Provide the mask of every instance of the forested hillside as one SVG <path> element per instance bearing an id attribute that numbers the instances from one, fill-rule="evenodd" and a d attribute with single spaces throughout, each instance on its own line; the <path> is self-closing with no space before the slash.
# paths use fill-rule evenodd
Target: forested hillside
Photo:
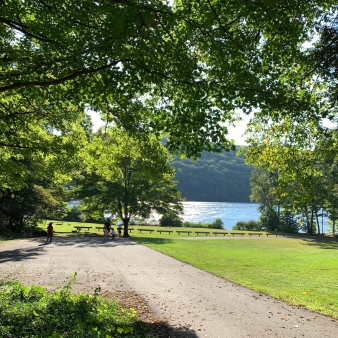
<path id="1" fill-rule="evenodd" d="M 180 159 L 176 158 L 171 162 L 176 171 L 175 179 L 179 182 L 177 188 L 188 201 L 228 202 L 250 202 L 249 196 L 251 192 L 249 180 L 252 168 L 246 165 L 242 156 L 237 157 L 235 152 L 224 152 L 219 154 L 213 153 L 203 153 L 201 157 L 196 161 L 185 159 Z"/>

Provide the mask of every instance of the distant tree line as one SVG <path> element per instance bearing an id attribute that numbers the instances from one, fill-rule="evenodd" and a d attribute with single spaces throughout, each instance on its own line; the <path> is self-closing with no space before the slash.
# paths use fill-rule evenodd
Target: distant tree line
<path id="1" fill-rule="evenodd" d="M 251 167 L 245 164 L 243 156 L 236 156 L 236 152 L 208 153 L 204 151 L 199 159 L 195 160 L 174 158 L 171 165 L 176 169 L 176 174 L 174 179 L 178 181 L 177 189 L 181 192 L 183 197 L 190 201 L 223 202 L 250 202 L 249 197 L 251 193 L 250 186 L 250 176 L 252 171 Z"/>

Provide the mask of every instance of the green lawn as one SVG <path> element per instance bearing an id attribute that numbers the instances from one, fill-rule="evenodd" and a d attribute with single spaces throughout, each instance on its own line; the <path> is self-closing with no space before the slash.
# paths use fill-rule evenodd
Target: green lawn
<path id="1" fill-rule="evenodd" d="M 300 305 L 317 312 L 338 318 L 338 273 L 337 269 L 338 255 L 338 243 L 323 240 L 313 241 L 295 239 L 279 240 L 267 240 L 247 239 L 187 241 L 166 235 L 159 236 L 134 234 L 132 239 L 149 247 L 225 279 L 258 291 L 263 292 L 279 299 L 295 305 Z"/>

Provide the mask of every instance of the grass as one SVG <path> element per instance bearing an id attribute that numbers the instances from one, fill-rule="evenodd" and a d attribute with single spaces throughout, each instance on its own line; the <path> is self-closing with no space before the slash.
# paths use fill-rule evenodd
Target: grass
<path id="1" fill-rule="evenodd" d="M 244 240 L 200 240 L 189 241 L 167 236 L 163 238 L 136 235 L 132 239 L 138 242 L 170 256 L 225 279 L 257 291 L 263 292 L 276 298 L 298 306 L 303 306 L 313 311 L 338 318 L 338 274 L 337 270 L 338 248 L 336 243 L 323 240 L 308 241 L 308 240 L 289 239 L 277 241 L 248 239 Z"/>

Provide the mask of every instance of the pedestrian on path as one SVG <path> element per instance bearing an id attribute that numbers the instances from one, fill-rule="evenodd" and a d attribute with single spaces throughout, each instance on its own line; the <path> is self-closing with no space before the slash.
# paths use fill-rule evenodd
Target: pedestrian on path
<path id="1" fill-rule="evenodd" d="M 111 231 L 112 236 L 112 240 L 114 240 L 116 236 L 116 233 L 113 227 L 112 229 L 112 233 Z"/>
<path id="2" fill-rule="evenodd" d="M 104 224 L 104 241 L 105 243 L 107 239 L 108 241 L 108 237 L 110 232 L 111 224 L 108 218 Z"/>
<path id="3" fill-rule="evenodd" d="M 122 229 L 121 225 L 119 225 L 118 228 L 117 227 L 119 237 L 121 237 L 121 233 Z"/>
<path id="4" fill-rule="evenodd" d="M 52 224 L 54 223 L 50 222 L 47 228 L 47 233 L 46 244 L 48 244 L 48 238 L 50 242 L 51 244 L 52 242 L 53 232 L 53 228 Z"/>

